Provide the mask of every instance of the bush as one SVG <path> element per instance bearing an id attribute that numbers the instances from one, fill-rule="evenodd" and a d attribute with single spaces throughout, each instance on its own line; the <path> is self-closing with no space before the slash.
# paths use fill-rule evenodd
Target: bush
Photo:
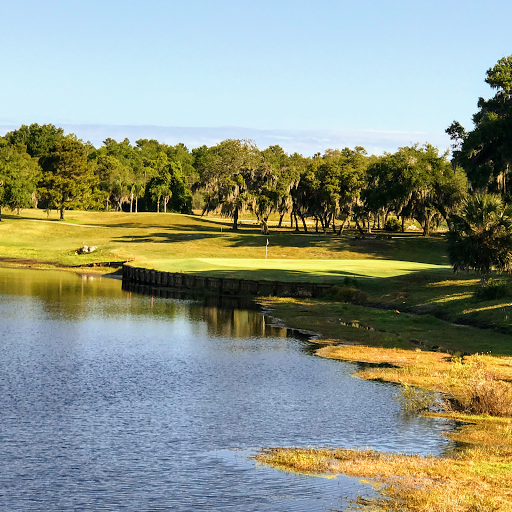
<path id="1" fill-rule="evenodd" d="M 473 414 L 487 414 L 492 416 L 507 417 L 512 416 L 512 384 L 497 379 L 490 374 L 485 377 L 478 380 L 474 379 L 466 386 L 465 410 Z"/>
<path id="2" fill-rule="evenodd" d="M 344 286 L 350 287 L 359 288 L 359 285 L 356 279 L 346 276 L 343 281 Z"/>
<path id="3" fill-rule="evenodd" d="M 487 285 L 483 287 L 480 287 L 478 291 L 474 295 L 477 300 L 495 300 L 504 298 L 509 295 L 509 291 L 508 286 L 506 281 L 493 279 L 489 281 Z"/>
<path id="4" fill-rule="evenodd" d="M 401 229 L 401 223 L 398 218 L 392 217 L 386 221 L 384 229 L 387 231 L 396 232 L 400 231 Z"/>
<path id="5" fill-rule="evenodd" d="M 470 364 L 455 363 L 451 377 L 456 385 L 457 392 L 449 394 L 448 402 L 445 404 L 447 409 L 469 414 L 488 415 L 502 417 L 508 417 L 512 415 L 512 383 L 501 380 L 491 371 L 487 368 L 482 357 L 477 355 Z"/>
<path id="6" fill-rule="evenodd" d="M 403 384 L 399 392 L 395 394 L 395 398 L 400 404 L 403 412 L 409 414 L 414 413 L 418 413 L 429 410 L 435 403 L 435 394 L 433 391 L 423 388 L 407 384 Z"/>
<path id="7" fill-rule="evenodd" d="M 341 302 L 349 303 L 358 305 L 363 304 L 367 302 L 367 294 L 356 288 L 349 286 L 345 286 L 341 287 L 337 286 L 333 286 L 330 291 L 330 294 L 332 298 Z"/>
<path id="8" fill-rule="evenodd" d="M 462 388 L 462 392 L 451 400 L 451 408 L 460 411 L 470 414 L 482 415 L 486 414 L 491 416 L 508 417 L 512 416 L 512 384 L 498 379 L 492 373 L 486 372 L 477 372 L 475 376 L 467 381 Z"/>

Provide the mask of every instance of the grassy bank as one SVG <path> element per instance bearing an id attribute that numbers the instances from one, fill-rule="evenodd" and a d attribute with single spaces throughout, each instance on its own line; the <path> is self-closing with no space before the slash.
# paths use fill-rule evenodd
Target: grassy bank
<path id="1" fill-rule="evenodd" d="M 254 457 L 257 461 L 268 464 L 277 469 L 308 474 L 334 474 L 339 473 L 371 480 L 384 498 L 368 499 L 360 498 L 356 501 L 363 509 L 386 512 L 406 511 L 411 512 L 433 511 L 438 512 L 507 512 L 512 510 L 512 465 L 509 460 L 512 455 L 511 441 L 506 440 L 500 448 L 473 447 L 451 457 L 441 458 L 378 452 L 371 450 L 348 450 L 337 448 L 273 448 L 264 450 Z"/>
<path id="2" fill-rule="evenodd" d="M 360 498 L 357 503 L 368 510 L 421 512 L 426 511 L 449 512 L 453 511 L 470 512 L 507 511 L 512 509 L 512 422 L 510 416 L 512 409 L 512 358 L 497 358 L 489 356 L 468 356 L 464 358 L 453 358 L 449 354 L 395 349 L 371 348 L 364 346 L 327 346 L 316 351 L 319 356 L 352 361 L 361 361 L 377 364 L 387 363 L 388 367 L 366 368 L 355 373 L 358 377 L 423 387 L 429 390 L 440 391 L 453 407 L 457 406 L 465 412 L 430 413 L 431 416 L 441 416 L 461 422 L 460 426 L 447 435 L 459 444 L 453 452 L 444 457 L 439 457 L 377 452 L 370 449 L 312 448 L 297 448 L 279 447 L 264 449 L 253 458 L 280 470 L 309 474 L 344 474 L 371 480 L 383 497 L 369 500 Z M 507 417 L 471 414 L 473 408 L 480 408 L 483 404 L 474 395 L 497 401 L 497 412 Z"/>
<path id="3" fill-rule="evenodd" d="M 265 306 L 269 308 L 272 315 L 281 320 L 286 325 L 305 330 L 321 333 L 322 337 L 319 341 L 341 343 L 348 345 L 356 344 L 371 347 L 398 348 L 413 350 L 419 348 L 426 350 L 448 350 L 452 353 L 492 353 L 493 355 L 508 356 L 512 355 L 512 338 L 510 334 L 490 329 L 450 323 L 429 314 L 411 314 L 392 309 L 379 309 L 327 300 L 318 300 L 283 298 L 266 298 L 259 301 Z"/>

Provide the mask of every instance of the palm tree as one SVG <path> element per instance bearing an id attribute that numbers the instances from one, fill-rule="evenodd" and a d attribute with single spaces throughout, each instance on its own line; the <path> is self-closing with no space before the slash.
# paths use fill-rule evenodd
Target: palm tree
<path id="1" fill-rule="evenodd" d="M 449 260 L 455 271 L 473 269 L 481 274 L 481 285 L 485 286 L 489 280 L 491 270 L 511 272 L 512 268 L 512 207 L 504 204 L 500 196 L 487 194 L 474 194 L 463 201 L 459 214 L 452 217 L 453 225 L 448 237 L 448 248 Z"/>
<path id="2" fill-rule="evenodd" d="M 145 187 L 143 183 L 140 181 L 136 181 L 131 185 L 130 204 L 130 212 L 132 212 L 132 209 L 133 199 L 135 199 L 135 213 L 139 212 L 138 211 L 138 198 L 144 196 L 145 191 Z"/>

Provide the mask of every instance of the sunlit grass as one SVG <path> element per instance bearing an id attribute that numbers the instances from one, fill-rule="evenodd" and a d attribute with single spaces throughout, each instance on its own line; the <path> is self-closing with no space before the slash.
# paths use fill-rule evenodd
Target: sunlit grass
<path id="1" fill-rule="evenodd" d="M 351 476 L 369 478 L 375 483 L 382 485 L 379 490 L 384 498 L 358 499 L 358 503 L 370 510 L 420 512 L 428 511 L 445 512 L 503 512 L 512 510 L 512 464 L 503 460 L 512 455 L 512 449 L 508 447 L 497 454 L 485 450 L 473 449 L 452 457 L 442 458 L 436 457 L 377 452 L 372 450 L 366 450 L 331 448 L 267 448 L 257 454 L 254 459 L 280 470 L 311 474 L 324 472 L 330 474 L 344 473 Z"/>
<path id="2" fill-rule="evenodd" d="M 413 350 L 417 348 L 427 349 L 438 348 L 460 353 L 475 352 L 485 353 L 490 352 L 494 355 L 512 355 L 512 337 L 508 334 L 486 329 L 448 323 L 429 314 L 411 314 L 392 309 L 371 308 L 359 305 L 339 303 L 335 301 L 322 299 L 265 298 L 259 301 L 272 310 L 272 314 L 281 319 L 288 326 L 321 333 L 322 339 L 369 347 L 399 348 Z"/>

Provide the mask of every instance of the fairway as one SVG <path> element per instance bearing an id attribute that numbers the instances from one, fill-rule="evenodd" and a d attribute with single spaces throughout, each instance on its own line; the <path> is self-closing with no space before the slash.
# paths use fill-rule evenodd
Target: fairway
<path id="1" fill-rule="evenodd" d="M 203 274 L 235 277 L 248 279 L 293 280 L 315 282 L 335 282 L 346 277 L 369 278 L 377 278 L 396 277 L 424 270 L 434 270 L 449 271 L 449 266 L 403 261 L 375 259 L 356 260 L 352 259 L 326 260 L 300 259 L 248 259 L 212 258 L 194 258 L 192 259 L 176 259 L 154 260 L 151 265 L 145 264 L 146 267 L 171 272 L 191 272 L 195 274 Z"/>

